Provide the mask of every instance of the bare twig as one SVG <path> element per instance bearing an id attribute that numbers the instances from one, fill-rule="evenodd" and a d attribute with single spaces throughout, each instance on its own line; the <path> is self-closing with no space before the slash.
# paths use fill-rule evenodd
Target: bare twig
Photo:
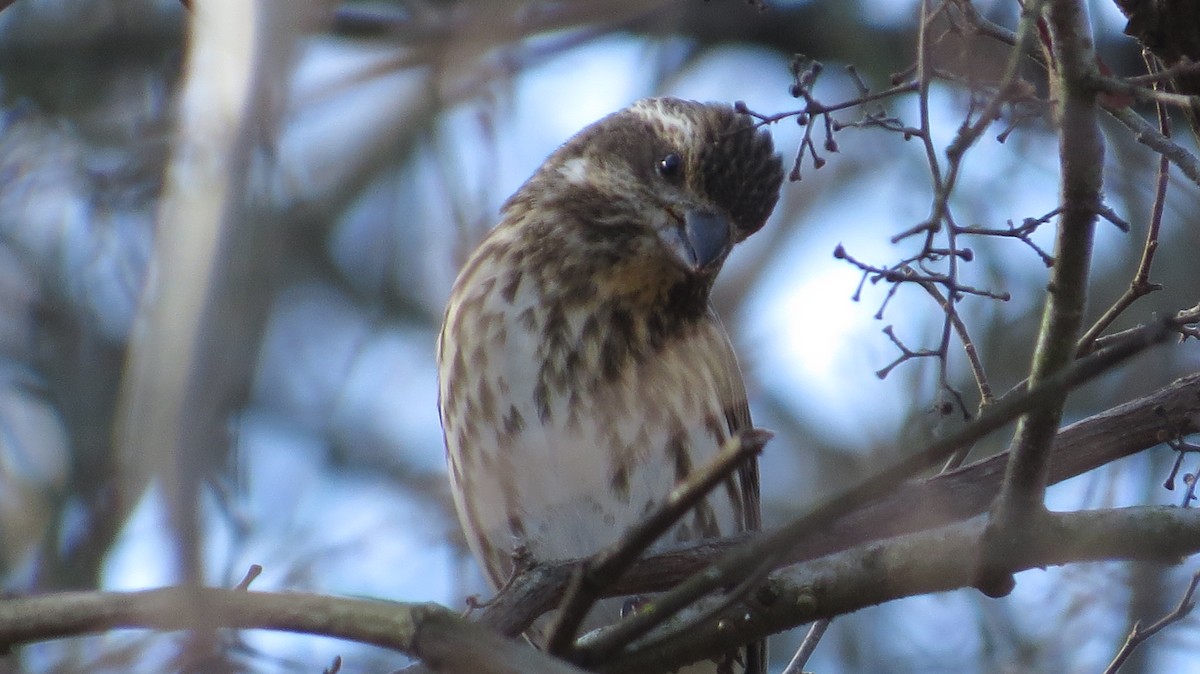
<path id="1" fill-rule="evenodd" d="M 745 546 L 735 549 L 708 568 L 656 599 L 656 611 L 632 614 L 578 651 L 581 663 L 597 662 L 654 628 L 703 596 L 722 587 L 763 577 L 787 558 L 791 549 L 815 530 L 894 489 L 905 479 L 946 458 L 961 446 L 975 441 L 1001 427 L 1016 417 L 1060 399 L 1066 392 L 1146 349 L 1165 340 L 1169 332 L 1164 322 L 1145 329 L 1137 339 L 1081 359 L 1037 382 L 1028 391 L 990 406 L 977 420 L 894 463 L 850 489 L 821 503 L 803 516 Z"/>
<path id="2" fill-rule="evenodd" d="M 823 523 L 821 536 L 810 536 L 797 541 L 787 562 L 811 559 L 866 542 L 951 523 L 983 513 L 998 492 L 1008 455 L 1002 452 L 952 472 L 921 480 L 903 481 L 840 518 Z M 1050 482 L 1057 483 L 1163 442 L 1163 437 L 1176 437 L 1200 431 L 1200 374 L 1194 374 L 1148 395 L 1080 421 L 1062 430 L 1056 439 Z M 481 622 L 511 637 L 525 631 L 535 618 L 556 605 L 579 562 L 534 566 L 515 579 L 510 590 L 497 597 L 479 618 Z M 615 596 L 660 591 L 701 570 L 720 554 L 745 546 L 750 537 L 742 536 L 701 543 L 651 556 L 640 562 L 607 592 Z"/>
<path id="3" fill-rule="evenodd" d="M 1126 77 L 1124 81 L 1137 86 L 1146 86 L 1167 83 L 1179 76 L 1200 74 L 1200 62 L 1183 57 L 1180 61 L 1168 67 L 1159 67 L 1144 75 Z"/>
<path id="4" fill-rule="evenodd" d="M 1200 160 L 1185 148 L 1162 135 L 1127 105 L 1116 105 L 1101 99 L 1100 104 L 1107 113 L 1129 129 L 1137 141 L 1168 158 L 1193 183 L 1200 185 Z M 962 13 L 968 26 L 978 34 L 1015 47 L 1018 43 L 1016 33 L 983 17 L 969 0 L 955 0 L 954 4 Z M 1021 49 L 1025 57 L 1046 66 L 1045 56 L 1026 42 Z M 1136 82 L 1139 78 L 1130 78 Z"/>
<path id="5" fill-rule="evenodd" d="M 1179 334 L 1181 342 L 1189 338 L 1196 338 L 1200 337 L 1197 333 L 1197 325 L 1200 321 L 1200 304 L 1180 311 L 1164 319 L 1169 329 Z M 1102 336 L 1096 340 L 1094 350 L 1107 347 L 1128 337 L 1132 332 L 1140 328 L 1133 328 Z"/>
<path id="6" fill-rule="evenodd" d="M 596 666 L 598 672 L 669 671 L 670 666 L 719 653 L 742 640 L 784 629 L 819 618 L 841 615 L 903 596 L 913 596 L 969 586 L 974 578 L 974 562 L 985 533 L 985 522 L 978 519 L 877 542 L 784 569 L 773 575 L 762 593 L 772 600 L 744 621 L 738 630 L 722 631 L 717 624 L 667 640 L 654 639 L 642 641 Z M 1161 506 L 1050 514 L 1030 532 L 1031 544 L 1023 551 L 1017 568 L 1024 569 L 1086 560 L 1143 559 L 1172 563 L 1200 549 L 1200 511 Z"/>
<path id="7" fill-rule="evenodd" d="M 861 261 L 849 255 L 843 246 L 838 245 L 833 252 L 835 258 L 844 260 L 870 275 L 872 282 L 885 281 L 892 283 L 929 283 L 939 285 L 946 288 L 948 294 L 959 294 L 974 295 L 1007 302 L 1011 297 L 1008 293 L 992 291 L 963 284 L 946 274 L 930 272 L 923 270 L 919 272 L 911 266 L 921 256 L 908 258 L 888 267 L 877 267 Z M 936 254 L 944 254 L 950 251 L 930 251 Z M 954 255 L 962 255 L 964 251 L 955 251 Z"/>
<path id="8" fill-rule="evenodd" d="M 1049 222 L 1059 211 L 1058 207 L 1040 218 L 1025 218 L 1020 226 L 1015 226 L 1011 220 L 1007 221 L 1007 229 L 989 228 L 974 225 L 960 228 L 958 233 L 996 237 L 1006 237 L 1015 238 L 1021 241 L 1031 248 L 1041 259 L 1046 268 L 1053 267 L 1054 257 L 1047 253 L 1032 241 L 1031 236 L 1040 226 Z"/>
<path id="9" fill-rule="evenodd" d="M 741 101 L 735 102 L 735 109 L 759 120 L 759 125 L 773 124 L 786 119 L 794 118 L 805 129 L 789 175 L 789 181 L 799 181 L 802 176 L 801 167 L 805 157 L 810 157 L 814 168 L 819 170 L 826 162 L 813 138 L 813 131 L 819 117 L 823 130 L 822 150 L 830 153 L 839 151 L 834 132 L 847 128 L 859 128 L 876 127 L 904 133 L 906 138 L 919 131 L 902 127 L 896 119 L 888 117 L 882 112 L 877 113 L 865 112 L 863 118 L 855 122 L 845 123 L 835 120 L 831 113 L 918 90 L 917 82 L 898 84 L 884 91 L 871 93 L 853 66 L 846 69 L 859 91 L 859 96 L 836 104 L 824 104 L 817 99 L 812 91 L 823 68 L 823 64 L 797 53 L 790 63 L 793 79 L 790 92 L 793 97 L 803 99 L 805 104 L 803 108 L 768 115 L 752 111 Z"/>
<path id="10" fill-rule="evenodd" d="M 1174 609 L 1149 626 L 1143 628 L 1140 621 L 1135 624 L 1126 639 L 1121 648 L 1105 670 L 1103 674 L 1115 674 L 1131 655 L 1137 647 L 1166 627 L 1180 621 L 1189 615 L 1196 606 L 1194 595 L 1200 583 L 1200 570 L 1193 574 L 1178 604 Z"/>
<path id="11" fill-rule="evenodd" d="M 914 351 L 905 345 L 895 334 L 893 326 L 887 325 L 882 331 L 898 349 L 902 354 L 891 363 L 875 373 L 878 378 L 882 379 L 886 378 L 893 369 L 902 363 L 915 358 L 935 357 L 940 356 L 940 352 L 932 350 L 924 349 Z"/>
<path id="12" fill-rule="evenodd" d="M 1104 105 L 1105 111 L 1132 132 L 1134 139 L 1166 157 L 1194 184 L 1200 185 L 1200 160 L 1185 148 L 1164 136 L 1143 118 L 1128 107 L 1117 107 Z"/>
<path id="13" fill-rule="evenodd" d="M 831 622 L 832 618 L 824 618 L 814 622 L 793 657 L 785 668 L 782 674 L 803 674 L 804 668 Z"/>
<path id="14" fill-rule="evenodd" d="M 812 116 L 830 113 L 861 106 L 871 102 L 883 100 L 896 97 L 902 94 L 912 93 L 918 90 L 918 82 L 907 82 L 894 85 L 890 88 L 876 92 L 863 92 L 860 96 L 834 104 L 825 104 L 813 98 L 810 106 L 806 105 L 803 109 L 787 111 L 768 115 L 750 110 L 743 103 L 739 111 L 752 116 L 759 120 L 760 125 L 773 124 L 783 120 L 804 115 Z M 850 125 L 842 124 L 843 128 Z"/>
<path id="15" fill-rule="evenodd" d="M 1151 268 L 1159 240 L 1159 234 L 1165 205 L 1169 174 L 1169 161 L 1165 155 L 1160 155 L 1156 179 L 1156 190 L 1149 225 L 1138 268 L 1129 286 L 1113 305 L 1085 332 L 1078 342 L 1076 351 L 1077 355 L 1084 355 L 1094 348 L 1096 339 L 1127 309 L 1140 298 L 1161 289 L 1162 285 L 1149 282 Z M 1169 117 L 1163 106 L 1159 105 L 1157 111 L 1160 131 L 1166 137 L 1170 137 L 1170 126 Z"/>
<path id="16" fill-rule="evenodd" d="M 959 284 L 958 262 L 961 254 L 957 246 L 957 232 L 949 206 L 949 195 L 953 188 L 954 173 L 957 167 L 957 159 L 950 158 L 950 182 L 944 182 L 932 139 L 929 111 L 929 88 L 931 81 L 928 29 L 934 14 L 938 14 L 947 7 L 943 3 L 937 12 L 929 12 L 928 0 L 923 0 L 921 7 L 922 15 L 919 30 L 917 74 L 921 87 L 918 95 L 922 145 L 925 150 L 935 194 L 935 204 L 929 221 L 933 227 L 929 230 L 921 259 L 945 259 L 947 264 L 947 276 L 951 281 L 944 296 L 939 301 L 944 317 L 938 352 L 940 390 L 951 393 L 965 420 L 971 416 L 961 395 L 950 383 L 948 367 L 948 354 L 952 327 L 957 329 L 972 366 L 972 372 L 981 391 L 989 389 L 981 361 L 971 358 L 975 350 L 957 313 L 957 301 L 960 295 L 956 288 Z M 933 228 L 940 227 L 943 222 L 950 226 L 945 227 L 946 251 L 931 251 Z M 920 282 L 921 286 L 937 299 L 940 295 L 934 283 Z"/>
<path id="17" fill-rule="evenodd" d="M 557 654 L 569 654 L 571 644 L 587 612 L 605 589 L 617 580 L 641 555 L 652 543 L 733 472 L 760 453 L 772 434 L 762 429 L 752 429 L 732 436 L 716 456 L 700 470 L 692 474 L 686 482 L 673 489 L 661 505 L 627 532 L 614 544 L 588 560 L 566 595 L 548 641 L 548 651 Z"/>
<path id="18" fill-rule="evenodd" d="M 867 265 L 854 259 L 839 246 L 834 254 L 868 273 L 873 282 L 886 281 L 892 285 L 877 316 L 881 316 L 900 283 L 918 283 L 938 301 L 944 316 L 937 348 L 915 350 L 902 347 L 898 359 L 880 371 L 884 376 L 901 363 L 919 356 L 937 358 L 941 402 L 934 407 L 946 414 L 957 407 L 966 419 L 971 415 L 962 395 L 952 383 L 949 372 L 950 341 L 956 336 L 963 344 L 975 382 L 981 393 L 981 405 L 987 404 L 990 389 L 982 361 L 976 357 L 973 344 L 957 311 L 957 304 L 963 295 L 976 295 L 993 299 L 1008 300 L 1008 293 L 973 288 L 960 281 L 960 262 L 974 259 L 971 250 L 959 248 L 958 235 L 963 233 L 988 234 L 987 230 L 962 228 L 957 225 L 950 204 L 967 152 L 997 119 L 1004 108 L 1028 97 L 1028 86 L 1018 77 L 1023 49 L 1014 50 L 1000 79 L 988 87 L 989 93 L 985 99 L 972 95 L 966 117 L 953 141 L 945 150 L 945 165 L 931 135 L 929 93 L 932 82 L 939 77 L 958 82 L 964 78 L 937 70 L 932 66 L 931 49 L 936 40 L 930 37 L 930 27 L 935 18 L 946 17 L 954 30 L 959 30 L 959 21 L 950 8 L 969 3 L 941 2 L 934 7 L 928 2 L 922 2 L 918 34 L 917 60 L 911 70 L 915 77 L 920 120 L 917 129 L 902 128 L 906 138 L 919 138 L 925 154 L 934 195 L 927 218 L 892 237 L 893 244 L 918 235 L 923 241 L 918 253 L 886 268 Z M 1024 21 L 1023 38 L 1013 38 L 1016 43 L 1031 41 L 1028 21 Z M 974 92 L 980 89 L 979 82 L 963 81 Z M 1015 235 L 1028 243 L 1027 235 Z M 909 76 L 907 71 L 896 78 Z"/>
<path id="19" fill-rule="evenodd" d="M 1090 84 L 1098 90 L 1114 94 L 1128 96 L 1139 102 L 1151 102 L 1161 105 L 1190 109 L 1196 105 L 1200 105 L 1200 96 L 1188 95 L 1168 92 L 1160 89 L 1134 84 L 1128 79 L 1109 77 L 1098 74 L 1090 80 Z"/>
<path id="20" fill-rule="evenodd" d="M 251 564 L 245 575 L 239 583 L 235 586 L 234 590 L 244 591 L 248 591 L 250 584 L 261 575 L 263 568 L 260 564 Z"/>
<path id="21" fill-rule="evenodd" d="M 926 282 L 918 283 L 938 304 L 943 310 L 963 346 L 972 374 L 977 386 L 980 397 L 980 405 L 985 406 L 994 401 L 994 395 L 973 340 L 970 336 L 968 329 L 948 297 L 944 296 L 934 284 Z"/>

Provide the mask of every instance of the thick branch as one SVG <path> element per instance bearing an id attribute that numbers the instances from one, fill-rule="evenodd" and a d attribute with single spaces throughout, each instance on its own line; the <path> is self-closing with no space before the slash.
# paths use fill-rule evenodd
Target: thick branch
<path id="1" fill-rule="evenodd" d="M 406 652 L 448 672 L 578 672 L 546 658 L 519 643 L 504 640 L 479 625 L 469 625 L 440 607 L 299 594 L 252 593 L 214 589 L 168 589 L 124 594 L 69 593 L 0 601 L 0 644 L 10 645 L 129 627 L 169 630 L 212 627 L 277 629 L 349 639 Z M 969 585 L 973 558 L 964 552 L 977 546 L 978 521 L 877 543 L 870 541 L 981 514 L 998 488 L 1006 456 L 999 455 L 948 474 L 906 484 L 885 499 L 880 499 L 829 525 L 823 536 L 808 538 L 793 550 L 794 559 L 819 560 L 778 574 L 770 580 L 771 606 L 761 606 L 752 623 L 737 626 L 736 639 L 746 639 L 814 618 L 839 614 L 900 596 Z M 1041 526 L 1020 567 L 1109 558 L 1170 558 L 1193 551 L 1199 540 L 1196 510 L 1148 508 L 1057 516 Z M 1200 432 L 1200 375 L 1196 373 L 1154 394 L 1072 425 L 1059 433 L 1051 481 L 1066 479 L 1179 434 Z M 515 634 L 527 626 L 515 613 L 535 616 L 554 605 L 577 562 L 566 562 L 529 571 L 484 616 L 483 624 Z M 708 543 L 641 561 L 610 591 L 620 593 L 662 590 L 713 561 L 733 547 L 747 545 L 745 538 Z M 196 610 L 184 614 L 178 608 L 185 603 Z M 203 626 L 188 622 L 201 615 Z M 649 657 L 632 651 L 627 657 Z"/>
<path id="2" fill-rule="evenodd" d="M 0 642 L 12 644 L 127 628 L 170 630 L 227 628 L 282 630 L 342 638 L 399 650 L 424 660 L 434 671 L 456 673 L 582 674 L 579 670 L 463 620 L 442 607 L 428 604 L 406 604 L 295 593 L 263 593 L 207 588 L 171 588 L 129 593 L 66 593 L 0 601 Z M 813 619 L 836 616 L 893 599 L 971 586 L 984 524 L 979 518 L 947 527 L 868 544 L 774 573 L 765 590 L 757 593 L 753 616 L 673 638 L 667 643 L 643 643 L 602 664 L 602 671 L 668 671 L 678 665 Z M 1015 560 L 1015 570 L 1085 561 L 1114 560 L 1147 560 L 1172 562 L 1200 550 L 1200 510 L 1168 507 L 1141 507 L 1124 509 L 1049 515 L 1030 532 L 1029 544 Z M 193 608 L 187 614 L 178 608 L 185 603 Z"/>
<path id="3" fill-rule="evenodd" d="M 863 543 L 961 521 L 984 512 L 998 493 L 1008 456 L 1007 451 L 939 476 L 906 482 L 823 527 L 821 536 L 809 536 L 795 545 L 790 562 L 815 559 Z M 1123 404 L 1064 428 L 1055 440 L 1049 481 L 1056 483 L 1090 471 L 1108 463 L 1158 445 L 1173 436 L 1200 432 L 1200 372 L 1183 378 L 1148 396 Z M 479 621 L 505 634 L 516 635 L 528 627 L 532 620 L 555 605 L 576 565 L 575 561 L 535 567 L 521 576 L 483 612 Z M 741 547 L 754 535 L 705 542 L 688 548 L 655 555 L 638 563 L 608 591 L 618 595 L 661 591 L 698 572 L 730 550 Z"/>
<path id="4" fill-rule="evenodd" d="M 540 653 L 528 645 L 506 639 L 435 604 L 409 604 L 293 593 L 269 593 L 211 588 L 170 588 L 128 593 L 72 592 L 0 601 L 0 646 L 128 628 L 146 628 L 168 631 L 188 629 L 212 630 L 216 628 L 269 629 L 337 637 L 397 650 L 426 661 L 435 671 L 460 674 L 584 674 L 575 668 Z"/>
<path id="5" fill-rule="evenodd" d="M 723 652 L 731 646 L 817 619 L 842 615 L 895 599 L 969 587 L 975 582 L 976 561 L 985 533 L 986 522 L 980 518 L 950 526 L 869 544 L 782 570 L 772 576 L 764 590 L 757 593 L 756 610 L 748 617 L 742 612 L 726 617 L 723 625 L 640 643 L 597 668 L 600 672 L 669 671 L 671 666 Z M 1200 550 L 1200 510 L 1169 507 L 1139 507 L 1099 511 L 1048 514 L 1029 530 L 1026 547 L 1012 559 L 1014 571 L 1087 561 L 1140 560 L 1173 563 Z"/>
<path id="6" fill-rule="evenodd" d="M 1096 92 L 1088 83 L 1096 68 L 1087 11 L 1080 0 L 1052 0 L 1046 13 L 1054 53 L 1056 86 L 1059 96 L 1060 148 L 1062 199 L 1052 272 L 1029 380 L 1033 384 L 1066 367 L 1074 359 L 1075 345 L 1082 327 L 1096 216 L 1100 212 L 1104 147 L 1097 119 Z M 993 536 L 989 538 L 981 576 L 983 585 L 997 584 L 991 591 L 1002 594 L 1012 587 L 1005 571 L 1005 556 L 1019 548 L 1028 521 L 1044 512 L 1044 494 L 1048 479 L 1049 457 L 1053 439 L 1061 421 L 1065 396 L 1030 412 L 1018 422 L 1002 492 L 993 511 Z"/>
<path id="7" fill-rule="evenodd" d="M 583 663 L 603 661 L 607 653 L 624 647 L 681 610 L 714 591 L 729 586 L 752 584 L 788 561 L 794 548 L 814 536 L 821 535 L 829 523 L 894 490 L 900 482 L 945 459 L 964 445 L 984 437 L 1018 416 L 1051 404 L 1076 387 L 1149 347 L 1164 340 L 1169 322 L 1160 321 L 1140 330 L 1140 336 L 1073 362 L 1069 366 L 1034 384 L 1027 391 L 994 403 L 974 422 L 883 468 L 857 485 L 816 505 L 807 513 L 752 542 L 727 553 L 700 574 L 693 575 L 655 600 L 656 610 L 636 613 L 619 623 L 602 639 L 597 639 L 579 649 Z"/>

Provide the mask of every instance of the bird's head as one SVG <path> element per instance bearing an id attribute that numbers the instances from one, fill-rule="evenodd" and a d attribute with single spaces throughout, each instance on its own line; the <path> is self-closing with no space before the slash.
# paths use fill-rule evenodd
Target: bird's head
<path id="1" fill-rule="evenodd" d="M 555 238 L 564 237 L 565 251 L 579 251 L 606 272 L 594 281 L 601 288 L 620 295 L 639 295 L 650 299 L 680 284 L 701 287 L 704 295 L 732 247 L 762 227 L 777 201 L 784 171 L 767 132 L 756 127 L 753 119 L 725 104 L 704 104 L 672 98 L 646 98 L 585 128 L 556 151 L 505 207 L 509 211 L 555 213 Z"/>

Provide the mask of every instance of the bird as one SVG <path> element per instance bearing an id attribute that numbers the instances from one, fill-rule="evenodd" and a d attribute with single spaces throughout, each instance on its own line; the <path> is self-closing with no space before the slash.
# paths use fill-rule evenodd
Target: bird
<path id="1" fill-rule="evenodd" d="M 732 343 L 709 301 L 714 281 L 732 247 L 763 227 L 777 202 L 784 171 L 768 131 L 740 107 L 659 96 L 640 100 L 591 124 L 561 145 L 501 207 L 501 219 L 469 255 L 452 287 L 437 345 L 439 403 L 452 497 L 467 543 L 494 590 L 513 575 L 516 555 L 538 563 L 589 556 L 609 545 L 666 498 L 671 489 L 711 459 L 733 434 L 752 428 L 746 390 Z M 761 528 L 758 466 L 756 457 L 741 466 L 652 546 L 653 551 Z M 758 674 L 765 671 L 765 644 L 759 643 L 683 671 Z M 612 598 L 596 604 L 584 624 L 585 630 L 617 621 L 628 604 Z"/>

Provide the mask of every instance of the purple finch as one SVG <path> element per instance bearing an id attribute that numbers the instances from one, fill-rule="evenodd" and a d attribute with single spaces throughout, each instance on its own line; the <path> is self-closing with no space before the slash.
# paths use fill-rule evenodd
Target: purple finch
<path id="1" fill-rule="evenodd" d="M 589 126 L 559 148 L 503 206 L 503 218 L 468 259 L 454 286 L 439 341 L 440 408 L 455 504 L 469 545 L 494 587 L 511 575 L 517 549 L 537 562 L 588 556 L 608 545 L 665 498 L 673 486 L 710 460 L 731 434 L 751 427 L 744 386 L 731 343 L 709 302 L 711 286 L 731 247 L 762 227 L 778 197 L 783 171 L 768 134 L 730 106 L 660 98 L 642 100 Z M 759 528 L 759 470 L 751 460 L 672 527 L 655 548 Z M 690 671 L 763 672 L 764 649 L 758 644 Z M 606 600 L 593 609 L 585 625 L 594 627 L 618 620 L 621 600 Z"/>

